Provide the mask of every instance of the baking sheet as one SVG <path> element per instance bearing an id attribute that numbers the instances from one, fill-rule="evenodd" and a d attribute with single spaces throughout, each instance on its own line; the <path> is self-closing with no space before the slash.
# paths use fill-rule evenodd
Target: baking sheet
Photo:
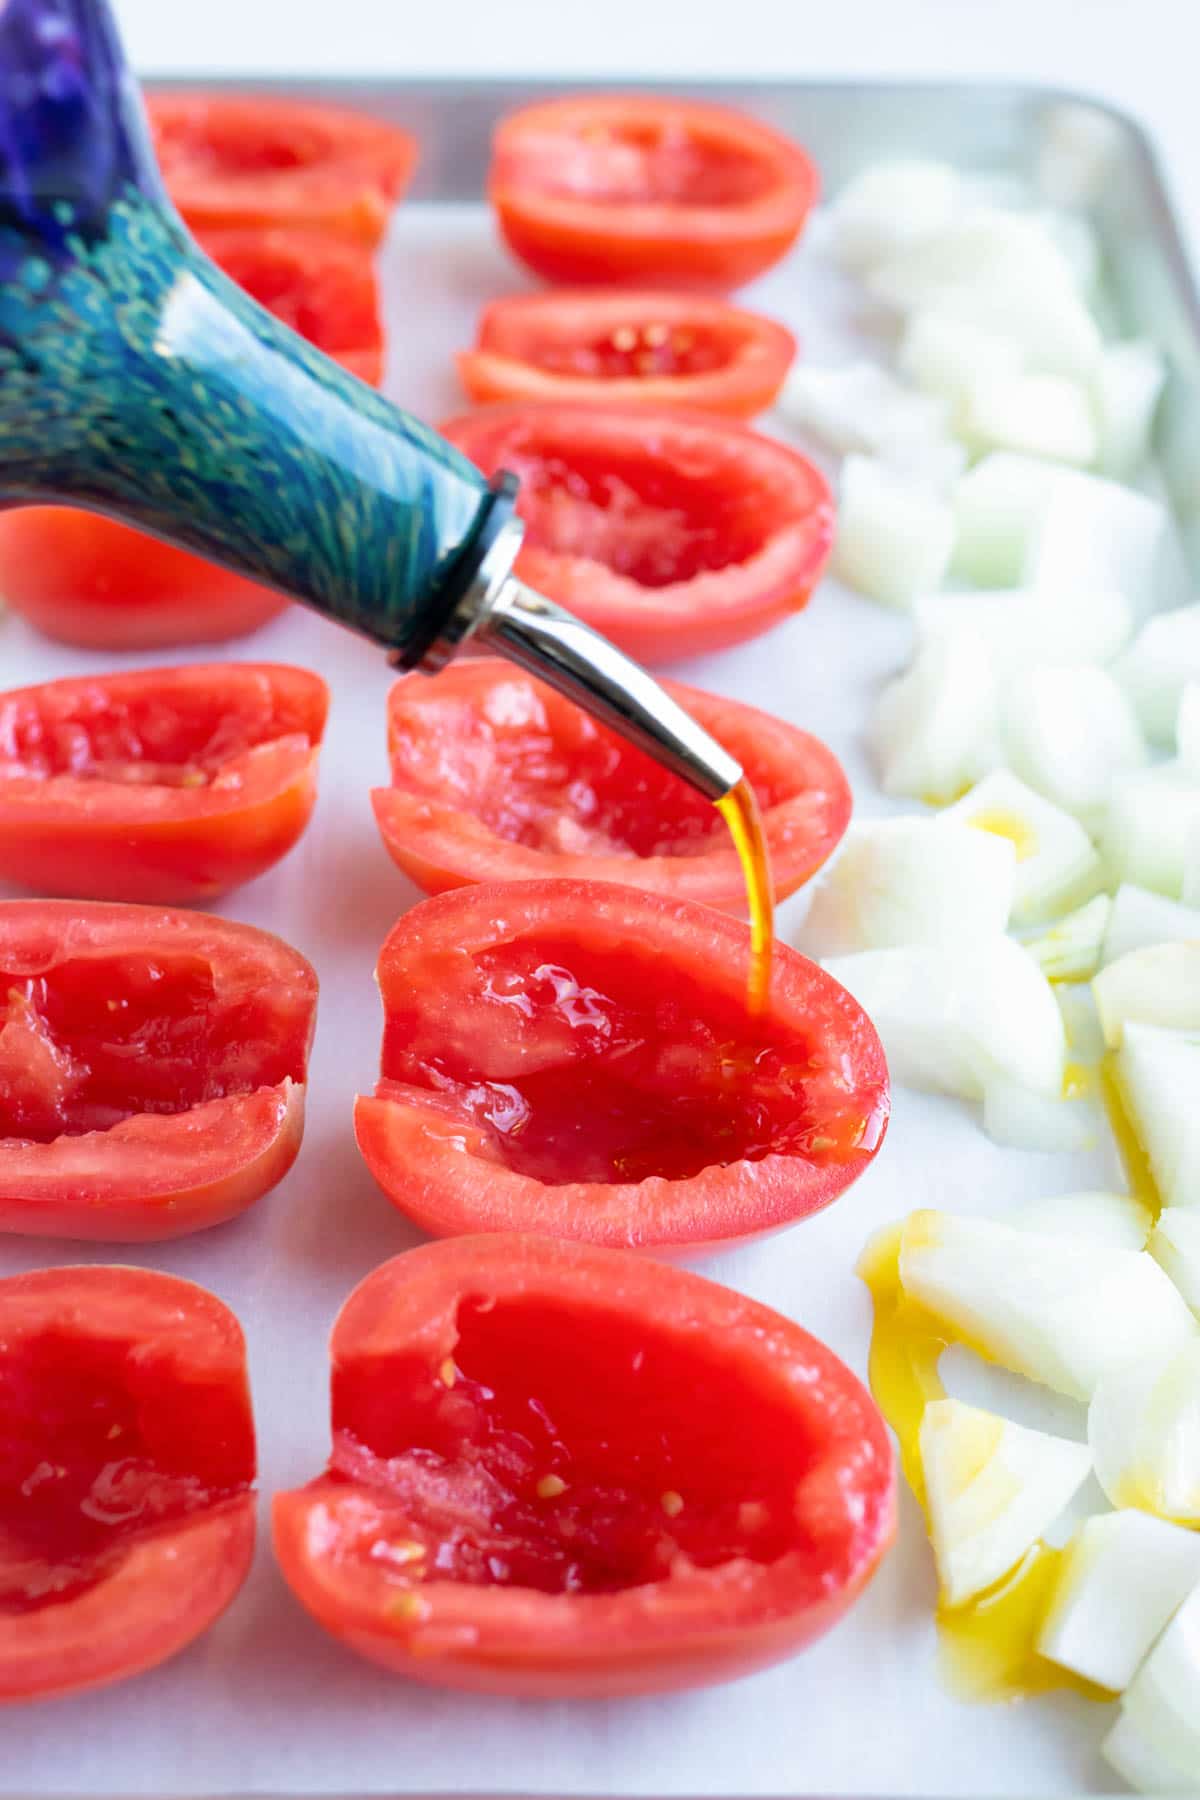
<path id="1" fill-rule="evenodd" d="M 275 1571 L 266 1529 L 266 1497 L 315 1474 L 328 1451 L 326 1333 L 341 1302 L 364 1273 L 417 1238 L 374 1187 L 352 1142 L 351 1099 L 374 1081 L 381 1025 L 371 965 L 387 929 L 418 896 L 381 849 L 367 790 L 385 779 L 384 702 L 391 676 L 380 654 L 298 608 L 228 652 L 239 660 L 283 659 L 321 669 L 334 694 L 312 827 L 287 862 L 215 909 L 279 932 L 311 957 L 322 981 L 304 1150 L 289 1178 L 239 1222 L 176 1244 L 117 1251 L 11 1239 L 0 1241 L 0 1275 L 59 1261 L 132 1260 L 206 1283 L 234 1308 L 246 1329 L 259 1438 L 263 1528 L 253 1575 L 223 1621 L 171 1664 L 118 1688 L 0 1715 L 0 1793 L 119 1794 L 508 1792 L 684 1795 L 1043 1795 L 1114 1788 L 1095 1752 L 1111 1713 L 1068 1694 L 1007 1706 L 964 1706 L 937 1679 L 933 1571 L 917 1509 L 903 1491 L 899 1541 L 869 1590 L 841 1627 L 795 1661 L 719 1690 L 628 1702 L 532 1704 L 440 1693 L 391 1678 L 338 1647 L 298 1608 Z M 974 1212 L 1117 1179 L 1115 1152 L 1103 1143 L 1087 1158 L 1004 1151 L 990 1143 L 967 1106 L 899 1091 L 886 1152 L 848 1195 L 823 1215 L 774 1239 L 693 1264 L 799 1319 L 864 1374 L 870 1312 L 852 1265 L 870 1229 L 920 1204 Z M 820 734 L 844 760 L 860 816 L 894 809 L 878 794 L 859 738 L 879 684 L 906 659 L 908 623 L 824 582 L 809 611 L 757 642 L 672 669 L 682 678 L 759 704 Z M 495 244 L 482 208 L 430 204 L 403 209 L 385 252 L 385 288 L 393 332 L 389 392 L 433 420 L 459 407 L 449 353 L 469 341 L 480 305 L 523 281 Z M 794 326 L 813 362 L 854 348 L 851 296 L 808 246 L 744 297 Z M 6 686 L 115 666 L 112 658 L 51 646 L 11 619 L 0 628 L 0 666 Z M 960 1359 L 957 1392 L 1001 1401 L 1023 1417 L 1082 1435 L 1082 1409 L 1043 1402 Z M 796 901 L 780 910 L 783 936 L 797 915 Z"/>

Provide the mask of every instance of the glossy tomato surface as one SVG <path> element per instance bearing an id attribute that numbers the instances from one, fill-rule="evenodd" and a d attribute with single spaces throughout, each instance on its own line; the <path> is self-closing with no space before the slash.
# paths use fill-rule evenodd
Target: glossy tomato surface
<path id="1" fill-rule="evenodd" d="M 275 1550 L 290 1586 L 319 1623 L 362 1655 L 423 1682 L 527 1696 L 620 1695 L 714 1684 L 784 1658 L 828 1629 L 863 1588 L 894 1534 L 893 1456 L 881 1416 L 861 1384 L 826 1347 L 782 1315 L 700 1277 L 619 1252 L 538 1237 L 500 1235 L 422 1247 L 381 1266 L 352 1294 L 331 1338 L 333 1450 L 327 1474 L 274 1500 Z"/>
<path id="2" fill-rule="evenodd" d="M 267 932 L 208 915 L 139 906 L 54 900 L 0 902 L 0 1231 L 121 1242 L 172 1238 L 234 1217 L 279 1181 L 295 1160 L 302 1132 L 307 1057 L 314 1025 L 317 987 L 314 971 L 297 952 Z"/>
<path id="3" fill-rule="evenodd" d="M 763 123 L 732 109 L 677 97 L 583 95 L 537 103 L 503 119 L 494 136 L 488 191 L 503 236 L 515 256 L 548 281 L 697 287 L 725 291 L 745 283 L 777 262 L 798 237 L 819 190 L 816 169 L 799 145 Z"/>
<path id="4" fill-rule="evenodd" d="M 45 894 L 166 902 L 212 897 L 265 871 L 294 846 L 309 820 L 315 799 L 318 755 L 327 713 L 328 689 L 319 676 L 288 666 L 224 663 L 89 676 L 0 693 L 0 878 Z"/>
<path id="5" fill-rule="evenodd" d="M 410 180 L 418 149 L 411 135 L 364 113 L 321 103 L 251 94 L 200 91 L 151 94 L 147 104 L 156 153 L 171 199 L 193 230 L 227 226 L 283 226 L 334 231 L 375 247 L 382 238 L 391 209 Z"/>
<path id="6" fill-rule="evenodd" d="M 875 1029 L 856 1002 L 832 978 L 788 947 L 777 945 L 768 1007 L 761 1018 L 747 1014 L 748 927 L 705 906 L 598 881 L 545 880 L 460 888 L 424 902 L 401 919 L 384 944 L 377 970 L 385 1017 L 379 1085 L 356 1103 L 357 1140 L 369 1168 L 394 1205 L 431 1234 L 535 1229 L 606 1245 L 679 1248 L 717 1244 L 782 1228 L 832 1202 L 864 1171 L 883 1140 L 890 1106 L 886 1064 Z"/>
<path id="7" fill-rule="evenodd" d="M 744 876 L 723 820 L 698 791 L 531 676 L 498 659 L 453 664 L 432 679 L 418 673 L 396 682 L 389 699 L 388 740 L 393 786 L 371 794 L 377 822 L 392 858 L 428 893 L 471 882 L 554 876 L 613 880 L 739 912 L 745 908 Z M 665 689 L 735 756 L 752 781 L 761 808 L 777 898 L 785 898 L 813 874 L 833 851 L 849 822 L 852 794 L 834 754 L 811 735 L 755 708 L 668 681 Z"/>
<path id="8" fill-rule="evenodd" d="M 705 414 L 645 407 L 587 407 L 546 402 L 487 407 L 444 424 L 444 433 L 488 475 L 507 468 L 522 480 L 516 505 L 528 528 L 515 568 L 530 585 L 574 611 L 641 661 L 652 664 L 728 646 L 759 634 L 805 604 L 827 561 L 833 541 L 834 505 L 825 477 L 799 453 L 736 422 Z"/>
<path id="9" fill-rule="evenodd" d="M 0 1703 L 39 1699 L 114 1682 L 155 1666 L 187 1646 L 225 1610 L 249 1572 L 255 1533 L 255 1446 L 242 1334 L 235 1318 L 215 1296 L 189 1282 L 151 1271 L 90 1265 L 39 1271 L 0 1281 L 0 1340 L 4 1347 L 0 1425 Z"/>
<path id="10" fill-rule="evenodd" d="M 474 402 L 541 399 L 574 402 L 687 406 L 749 419 L 772 405 L 797 350 L 794 337 L 784 326 L 759 314 L 701 297 L 641 290 L 606 292 L 584 289 L 512 296 L 492 303 L 481 316 L 475 348 L 458 354 L 457 365 L 464 388 Z"/>

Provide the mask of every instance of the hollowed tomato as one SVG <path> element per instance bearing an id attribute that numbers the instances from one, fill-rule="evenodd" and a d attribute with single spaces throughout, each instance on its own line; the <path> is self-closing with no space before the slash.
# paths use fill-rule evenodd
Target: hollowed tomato
<path id="1" fill-rule="evenodd" d="M 189 1282 L 151 1271 L 93 1266 L 50 1269 L 0 1280 L 0 1339 L 4 1346 L 0 1435 L 0 1703 L 45 1698 L 126 1679 L 175 1655 L 214 1622 L 240 1589 L 250 1566 L 255 1534 L 255 1446 L 242 1335 L 234 1316 L 215 1296 Z"/>
<path id="2" fill-rule="evenodd" d="M 309 820 L 315 799 L 317 764 L 329 694 L 322 678 L 296 667 L 232 663 L 149 670 L 62 680 L 0 694 L 0 877 L 40 892 L 114 900 L 175 901 L 212 896 L 262 873 L 294 846 Z"/>
<path id="3" fill-rule="evenodd" d="M 874 1027 L 850 995 L 822 970 L 785 946 L 777 946 L 767 1011 L 759 1018 L 746 1013 L 749 928 L 711 908 L 604 882 L 553 880 L 476 886 L 441 894 L 403 916 L 384 944 L 377 970 L 385 1017 L 379 1085 L 355 1104 L 358 1144 L 376 1180 L 397 1207 L 431 1234 L 534 1229 L 608 1245 L 687 1247 L 740 1239 L 783 1227 L 832 1202 L 865 1169 L 882 1141 L 890 1108 L 886 1064 Z"/>
<path id="4" fill-rule="evenodd" d="M 503 119 L 494 136 L 488 191 L 503 236 L 516 256 L 542 277 L 555 282 L 633 283 L 726 290 L 739 286 L 775 264 L 796 241 L 818 192 L 817 170 L 798 144 L 756 119 L 722 106 L 669 97 L 581 95 L 534 104 Z"/>
<path id="5" fill-rule="evenodd" d="M 747 418 L 767 409 L 774 401 L 797 349 L 792 333 L 774 321 L 716 300 L 652 291 L 605 292 L 562 290 L 514 296 L 491 303 L 480 318 L 475 349 L 459 353 L 456 363 L 465 389 L 474 402 L 535 399 L 686 406 Z"/>
<path id="6" fill-rule="evenodd" d="M 179 644 L 222 642 L 254 631 L 289 604 L 285 595 L 106 517 L 79 509 L 35 506 L 0 511 L 0 591 L 8 604 L 47 636 L 71 644 L 107 649 L 160 648 Z M 375 276 L 368 252 L 331 235 L 310 230 L 230 229 L 201 232 L 202 246 L 238 284 L 275 315 L 360 378 L 376 384 L 381 377 L 384 351 Z"/>
<path id="7" fill-rule="evenodd" d="M 171 199 L 192 229 L 228 226 L 288 226 L 337 232 L 376 246 L 382 238 L 392 208 L 410 179 L 418 147 L 410 134 L 360 112 L 319 103 L 261 95 L 179 91 L 149 96 L 148 112 L 156 153 Z"/>
<path id="8" fill-rule="evenodd" d="M 534 678 L 497 659 L 453 664 L 433 679 L 418 674 L 400 679 L 389 697 L 388 738 L 393 786 L 372 791 L 372 802 L 384 843 L 394 860 L 428 893 L 467 883 L 549 875 L 614 880 L 738 912 L 745 906 L 744 875 L 725 826 L 713 807 L 685 782 Z M 789 895 L 820 867 L 842 837 L 852 809 L 849 785 L 833 753 L 810 734 L 749 706 L 668 681 L 664 687 L 742 764 L 760 801 L 777 897 Z"/>
<path id="9" fill-rule="evenodd" d="M 788 1657 L 834 1624 L 868 1580 L 894 1534 L 894 1477 L 887 1431 L 869 1394 L 832 1352 L 791 1321 L 704 1278 L 624 1253 L 530 1236 L 502 1235 L 421 1247 L 384 1265 L 359 1286 L 340 1313 L 331 1339 L 333 1449 L 327 1474 L 274 1500 L 275 1547 L 286 1580 L 324 1628 L 371 1660 L 427 1683 L 529 1696 L 616 1695 L 703 1686 Z"/>
<path id="10" fill-rule="evenodd" d="M 307 1056 L 314 1025 L 317 985 L 312 967 L 296 951 L 266 932 L 209 915 L 95 902 L 11 901 L 0 907 L 0 1231 L 119 1242 L 166 1239 L 219 1223 L 240 1213 L 282 1178 L 296 1157 L 302 1133 Z"/>
<path id="11" fill-rule="evenodd" d="M 805 604 L 828 559 L 833 537 L 834 505 L 825 479 L 809 461 L 787 446 L 728 419 L 680 410 L 567 406 L 547 402 L 487 407 L 444 424 L 443 432 L 488 475 L 507 468 L 522 479 L 516 505 L 528 528 L 515 568 L 533 587 L 571 609 L 644 663 L 656 663 L 716 649 L 756 636 Z"/>

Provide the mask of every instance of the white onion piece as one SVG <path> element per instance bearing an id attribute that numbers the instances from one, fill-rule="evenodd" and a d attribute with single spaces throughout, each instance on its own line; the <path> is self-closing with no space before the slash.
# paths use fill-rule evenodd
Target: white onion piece
<path id="1" fill-rule="evenodd" d="M 850 272 L 860 272 L 947 226 L 962 200 L 962 178 L 949 164 L 916 158 L 874 163 L 841 189 L 829 212 L 830 247 L 836 261 Z"/>
<path id="2" fill-rule="evenodd" d="M 1015 850 L 1006 840 L 937 818 L 910 816 L 853 823 L 834 864 L 817 888 L 799 937 L 799 945 L 809 956 L 829 956 L 914 943 L 941 944 L 954 939 L 1001 935 L 1007 926 L 1015 878 Z"/>
<path id="3" fill-rule="evenodd" d="M 922 647 L 908 671 L 890 682 L 881 693 L 868 735 L 885 793 L 919 799 L 935 804 L 954 798 L 999 760 L 996 680 L 986 648 L 958 635 Z"/>
<path id="4" fill-rule="evenodd" d="M 1096 1144 L 1103 1121 L 1098 1109 L 1090 1102 L 1046 1097 L 1009 1078 L 996 1078 L 986 1084 L 983 1099 L 983 1129 L 994 1142 L 1011 1148 L 1050 1153 L 1082 1153 Z"/>
<path id="5" fill-rule="evenodd" d="M 1052 1099 L 1061 1093 L 1065 1055 L 1065 1034 L 1052 989 L 1032 959 L 1009 938 L 997 936 L 976 940 L 875 950 L 826 960 L 823 967 L 850 991 L 871 1017 L 881 1037 L 894 1078 L 915 1088 L 981 1100 L 990 1081 L 1006 1077 Z"/>
<path id="6" fill-rule="evenodd" d="M 1099 435 L 1098 467 L 1104 472 L 1120 480 L 1129 480 L 1141 470 L 1149 455 L 1154 416 L 1165 381 L 1165 362 L 1160 348 L 1146 340 L 1132 340 L 1105 347 L 1092 380 Z"/>
<path id="7" fill-rule="evenodd" d="M 1125 1692 L 1123 1713 L 1156 1756 L 1188 1773 L 1186 1784 L 1175 1791 L 1181 1794 L 1194 1794 L 1200 1781 L 1200 1664 L 1200 1588 L 1194 1588 L 1172 1619 Z"/>
<path id="8" fill-rule="evenodd" d="M 1037 1646 L 1039 1654 L 1101 1687 L 1118 1693 L 1127 1687 L 1163 1629 L 1200 1580 L 1200 1535 L 1136 1509 L 1124 1509 L 1086 1519 L 1069 1542 L 1040 1631 Z"/>
<path id="9" fill-rule="evenodd" d="M 1019 377 L 1026 361 L 1023 347 L 1002 335 L 941 312 L 934 305 L 917 311 L 909 319 L 896 356 L 900 372 L 922 391 L 943 397 L 955 418 L 974 383 L 982 378 L 1008 381 Z"/>
<path id="10" fill-rule="evenodd" d="M 949 503 L 909 479 L 887 462 L 851 454 L 843 464 L 839 493 L 838 531 L 832 567 L 835 575 L 860 592 L 891 607 L 906 608 L 919 595 L 939 586 L 948 566 L 954 535 L 954 516 Z"/>
<path id="11" fill-rule="evenodd" d="M 1053 1196 L 1023 1203 L 1005 1218 L 1005 1224 L 1043 1236 L 1055 1236 L 1137 1251 L 1147 1247 L 1153 1224 L 1151 1211 L 1144 1203 L 1130 1195 L 1098 1190 Z"/>
<path id="12" fill-rule="evenodd" d="M 1108 1046 L 1120 1046 L 1124 1029 L 1130 1021 L 1167 1028 L 1179 1032 L 1200 1031 L 1200 941 L 1162 943 L 1138 948 L 1104 967 L 1093 980 L 1092 990 Z"/>
<path id="13" fill-rule="evenodd" d="M 1200 1335 L 1191 1341 L 1107 1372 L 1097 1383 L 1088 1409 L 1088 1434 L 1098 1480 L 1114 1507 L 1134 1507 L 1180 1524 L 1200 1524 Z"/>
<path id="14" fill-rule="evenodd" d="M 1181 700 L 1187 684 L 1200 680 L 1200 603 L 1161 613 L 1149 619 L 1114 665 L 1113 672 L 1130 697 L 1148 737 L 1155 743 L 1170 745 L 1174 739 Z"/>
<path id="15" fill-rule="evenodd" d="M 1177 759 L 1184 766 L 1195 771 L 1200 778 L 1200 678 L 1185 683 L 1181 693 L 1176 713 L 1175 742 Z"/>
<path id="16" fill-rule="evenodd" d="M 1030 373 L 1006 376 L 980 375 L 970 384 L 963 402 L 957 431 L 976 454 L 999 450 L 1039 456 L 1079 468 L 1089 467 L 1097 456 L 1099 443 L 1093 408 L 1086 387 L 1064 376 Z"/>
<path id="17" fill-rule="evenodd" d="M 1188 1752 L 1183 1750 L 1183 1764 L 1173 1761 L 1145 1736 L 1128 1712 L 1123 1709 L 1100 1747 L 1102 1755 L 1119 1776 L 1135 1791 L 1143 1794 L 1175 1796 L 1177 1800 L 1194 1793 L 1200 1785 L 1200 1755 L 1188 1761 Z"/>
<path id="18" fill-rule="evenodd" d="M 898 453 L 905 443 L 945 438 L 948 420 L 947 408 L 941 400 L 906 387 L 879 365 L 860 362 L 841 366 L 797 365 L 790 373 L 776 403 L 781 414 L 792 425 L 839 455 Z"/>
<path id="19" fill-rule="evenodd" d="M 951 1398 L 928 1404 L 919 1429 L 919 1448 L 926 1490 L 931 1536 L 943 1598 L 950 1607 L 960 1606 L 1001 1579 L 1063 1511 L 1090 1473 L 1091 1459 L 1087 1446 L 1018 1424 Z"/>
<path id="20" fill-rule="evenodd" d="M 1200 1108 L 1196 1105 L 1200 1087 L 1200 1036 L 1131 1022 L 1125 1024 L 1123 1041 L 1117 1055 L 1116 1068 L 1121 1098 L 1137 1137 L 1147 1156 L 1157 1189 L 1168 1209 L 1200 1206 Z"/>
<path id="21" fill-rule="evenodd" d="M 1048 207 L 1035 211 L 1034 217 L 1068 263 L 1077 286 L 1085 297 L 1090 296 L 1098 283 L 1101 266 L 1101 250 L 1095 229 L 1084 212 Z"/>
<path id="22" fill-rule="evenodd" d="M 1200 773 L 1174 760 L 1138 771 L 1129 771 L 1114 777 L 1106 822 L 1102 833 L 1105 859 L 1113 878 L 1152 890 L 1173 899 L 1180 899 L 1189 863 L 1190 840 L 1200 821 Z"/>
<path id="23" fill-rule="evenodd" d="M 1112 588 L 1122 593 L 1138 619 L 1144 617 L 1163 601 L 1174 543 L 1169 512 L 1163 503 L 1110 480 L 1068 469 L 1052 490 L 1048 502 L 1032 533 L 1020 580 L 1051 592 L 1066 586 Z"/>
<path id="24" fill-rule="evenodd" d="M 1194 1313 L 1200 1314 L 1200 1207 L 1171 1205 L 1165 1208 L 1160 1215 L 1151 1235 L 1148 1247 Z"/>
<path id="25" fill-rule="evenodd" d="M 1012 918 L 1015 924 L 1030 924 L 1062 913 L 1090 898 L 1101 885 L 1103 870 L 1099 855 L 1079 822 L 1003 768 L 990 773 L 944 813 L 945 818 L 988 830 L 1014 841 L 1017 860 Z"/>
<path id="26" fill-rule="evenodd" d="M 991 590 L 944 591 L 919 598 L 912 609 L 921 646 L 956 631 L 974 638 L 978 647 L 985 649 L 998 675 L 1038 666 L 1072 666 L 1108 663 L 1121 649 L 1132 633 L 1132 614 L 1123 596 L 1111 589 L 1070 589 L 1047 591 L 1002 588 Z"/>
<path id="27" fill-rule="evenodd" d="M 1116 960 L 1132 950 L 1164 942 L 1200 939 L 1200 909 L 1190 908 L 1131 883 L 1121 883 L 1115 895 L 1101 951 L 1101 964 L 1105 965 Z"/>
<path id="28" fill-rule="evenodd" d="M 1073 1398 L 1088 1400 L 1104 1375 L 1152 1352 L 1168 1353 L 1197 1337 L 1197 1321 L 1150 1254 L 1038 1234 L 985 1220 L 925 1210 L 908 1216 L 901 1236 L 900 1275 L 903 1288 L 987 1359 Z"/>
<path id="29" fill-rule="evenodd" d="M 1067 982 L 1055 984 L 1054 992 L 1063 1020 L 1071 1061 L 1086 1068 L 1098 1067 L 1105 1053 L 1104 1038 L 1089 986 Z"/>
<path id="30" fill-rule="evenodd" d="M 1051 981 L 1082 981 L 1091 979 L 1099 968 L 1101 947 L 1113 903 L 1107 895 L 1099 894 L 1083 906 L 1066 915 L 1041 935 L 1025 940 L 1024 947 Z"/>
<path id="31" fill-rule="evenodd" d="M 1016 586 L 1023 578 L 1033 544 L 1053 494 L 1068 473 L 1059 465 L 1010 452 L 997 452 L 983 458 L 961 481 L 955 499 L 957 533 L 951 573 L 983 589 L 999 589 Z"/>
<path id="32" fill-rule="evenodd" d="M 1105 821 L 1111 784 L 1116 775 L 1144 765 L 1148 754 L 1134 710 L 1113 677 L 1101 667 L 1041 667 L 1030 669 L 1010 679 L 1002 703 L 1002 729 L 1009 767 L 1034 789 L 1079 819 L 1089 831 L 1099 830 Z"/>

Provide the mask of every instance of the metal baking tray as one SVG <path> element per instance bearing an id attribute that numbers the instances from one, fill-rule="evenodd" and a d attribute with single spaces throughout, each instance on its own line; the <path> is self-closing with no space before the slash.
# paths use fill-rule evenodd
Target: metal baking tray
<path id="1" fill-rule="evenodd" d="M 916 1507 L 902 1494 L 900 1539 L 872 1586 L 839 1629 L 795 1661 L 723 1689 L 630 1702 L 532 1704 L 441 1693 L 397 1682 L 334 1644 L 296 1606 L 275 1570 L 266 1533 L 266 1497 L 315 1473 L 327 1454 L 327 1328 L 353 1284 L 417 1236 L 376 1192 L 352 1143 L 350 1102 L 376 1071 L 381 1021 L 370 970 L 392 920 L 418 897 L 379 847 L 366 793 L 386 777 L 383 706 L 390 675 L 380 655 L 297 607 L 228 654 L 318 666 L 332 684 L 333 701 L 315 821 L 290 859 L 217 909 L 279 931 L 313 958 L 323 983 L 305 1145 L 289 1178 L 239 1222 L 176 1244 L 125 1249 L 0 1240 L 0 1275 L 58 1261 L 136 1260 L 202 1281 L 231 1303 L 246 1326 L 259 1435 L 263 1525 L 254 1573 L 223 1621 L 171 1664 L 121 1687 L 0 1716 L 0 1795 L 481 1795 L 1060 1795 L 1111 1791 L 1117 1784 L 1096 1755 L 1109 1711 L 1066 1694 L 1008 1707 L 962 1705 L 937 1677 L 932 1566 Z M 1172 373 L 1157 446 L 1160 472 L 1190 542 L 1200 515 L 1200 306 L 1157 160 L 1142 129 L 1112 109 L 1066 92 L 1010 86 L 766 82 L 653 87 L 728 102 L 772 122 L 808 145 L 831 192 L 867 162 L 892 153 L 927 153 L 1002 182 L 1014 175 L 1087 210 L 1102 238 L 1114 308 L 1122 326 L 1165 345 Z M 433 421 L 462 405 L 449 356 L 470 340 L 480 305 L 527 282 L 498 246 L 480 198 L 490 129 L 503 113 L 575 82 L 277 82 L 163 84 L 264 89 L 351 104 L 409 127 L 422 142 L 421 170 L 388 238 L 382 273 L 391 341 L 386 389 Z M 870 1229 L 920 1203 L 986 1212 L 1016 1199 L 1118 1180 L 1112 1146 L 1073 1157 L 998 1150 L 966 1106 L 900 1091 L 886 1152 L 838 1206 L 768 1243 L 729 1250 L 696 1266 L 803 1320 L 862 1373 L 871 1319 L 852 1264 Z M 818 732 L 845 761 L 861 814 L 886 811 L 860 740 L 875 690 L 906 658 L 908 623 L 826 582 L 808 612 L 757 641 L 670 672 L 758 703 Z M 744 295 L 793 325 L 813 362 L 854 352 L 858 330 L 844 289 L 805 247 Z M 113 666 L 113 658 L 51 646 L 11 619 L 0 628 L 5 685 Z M 1030 1398 L 993 1375 L 985 1392 L 1026 1417 Z M 968 1398 L 985 1391 L 977 1368 L 954 1376 Z M 1037 1416 L 1070 1431 L 1069 1402 Z"/>

